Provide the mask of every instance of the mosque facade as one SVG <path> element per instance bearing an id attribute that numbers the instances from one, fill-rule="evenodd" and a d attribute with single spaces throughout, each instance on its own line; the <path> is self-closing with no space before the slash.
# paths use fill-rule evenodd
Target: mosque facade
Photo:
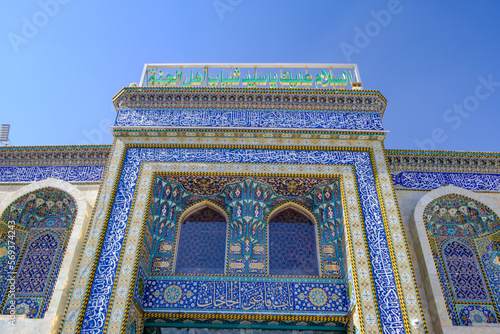
<path id="1" fill-rule="evenodd" d="M 113 145 L 0 147 L 0 333 L 255 333 L 470 333 L 494 333 L 500 331 L 500 153 L 397 150 L 384 148 L 385 130 L 382 121 L 387 101 L 379 91 L 364 90 L 356 64 L 146 64 L 139 83 L 124 88 L 112 99 L 117 113 L 113 131 Z"/>

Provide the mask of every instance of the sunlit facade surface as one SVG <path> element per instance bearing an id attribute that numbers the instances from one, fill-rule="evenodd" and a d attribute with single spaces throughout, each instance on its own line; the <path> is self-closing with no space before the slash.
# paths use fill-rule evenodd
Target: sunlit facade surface
<path id="1" fill-rule="evenodd" d="M 0 147 L 0 285 L 2 333 L 188 333 L 462 333 L 469 327 L 480 333 L 498 332 L 500 291 L 500 153 L 388 150 L 383 143 L 388 134 L 381 121 L 388 102 L 378 90 L 365 90 L 356 64 L 146 64 L 139 83 L 124 88 L 112 99 L 118 115 L 111 130 L 115 139 L 111 146 Z"/>

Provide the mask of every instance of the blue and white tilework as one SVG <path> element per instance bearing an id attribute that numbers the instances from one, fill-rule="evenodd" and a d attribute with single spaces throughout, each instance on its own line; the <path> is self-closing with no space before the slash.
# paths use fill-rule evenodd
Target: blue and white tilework
<path id="1" fill-rule="evenodd" d="M 395 189 L 429 190 L 438 188 L 447 185 L 451 185 L 474 191 L 500 191 L 500 174 L 466 173 L 434 172 L 412 171 L 401 171 L 397 172 L 392 172 L 391 174 Z"/>
<path id="2" fill-rule="evenodd" d="M 320 164 L 338 164 L 353 165 L 356 175 L 367 237 L 381 324 L 383 331 L 387 333 L 404 333 L 405 330 L 385 231 L 369 152 L 329 151 L 271 150 L 220 149 L 167 149 L 145 148 L 128 148 L 119 181 L 107 229 L 99 259 L 83 321 L 81 333 L 94 333 L 103 331 L 106 317 L 123 241 L 141 163 L 149 161 L 156 162 L 259 163 Z"/>
<path id="3" fill-rule="evenodd" d="M 383 130 L 381 114 L 377 112 L 342 112 L 320 111 L 297 111 L 275 110 L 225 110 L 215 109 L 211 110 L 177 109 L 155 109 L 151 108 L 131 109 L 119 108 L 115 126 L 147 126 L 192 127 L 228 127 L 251 128 L 300 128 L 352 130 L 356 129 L 369 130 Z"/>
<path id="4" fill-rule="evenodd" d="M 7 167 L 0 167 L 0 182 L 11 183 L 23 183 L 43 180 L 49 178 L 53 178 L 63 180 L 69 182 L 100 182 L 104 174 L 105 169 L 105 165 L 91 165 L 87 166 L 29 166 Z"/>
<path id="5" fill-rule="evenodd" d="M 146 312 L 167 311 L 225 311 L 251 313 L 306 314 L 328 314 L 328 316 L 346 316 L 347 311 L 346 288 L 345 283 L 312 283 L 277 281 L 234 280 L 172 279 L 162 280 L 145 280 L 143 308 Z"/>
<path id="6" fill-rule="evenodd" d="M 492 242 L 485 248 L 484 254 L 480 254 L 485 274 L 489 284 L 493 298 L 498 308 L 500 308 L 500 251 L 498 250 L 499 246 L 498 243 Z"/>
<path id="7" fill-rule="evenodd" d="M 456 309 L 462 321 L 462 324 L 466 326 L 481 325 L 489 323 L 497 323 L 497 321 L 495 313 L 495 309 L 490 305 L 457 305 Z M 494 329 L 491 330 L 495 331 Z"/>

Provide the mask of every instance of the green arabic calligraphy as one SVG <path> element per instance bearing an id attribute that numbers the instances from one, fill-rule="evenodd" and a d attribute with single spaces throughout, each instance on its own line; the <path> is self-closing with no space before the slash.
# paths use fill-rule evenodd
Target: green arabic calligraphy
<path id="1" fill-rule="evenodd" d="M 224 78 L 222 71 L 214 77 L 208 76 L 208 69 L 206 66 L 203 71 L 203 75 L 199 72 L 190 71 L 190 75 L 183 80 L 183 71 L 176 71 L 175 74 L 167 74 L 163 77 L 163 70 L 149 69 L 147 83 L 151 86 L 181 86 L 185 87 L 206 85 L 211 87 L 220 86 L 224 87 L 241 85 L 253 88 L 259 86 L 269 86 L 272 88 L 278 88 L 278 82 L 281 87 L 296 88 L 300 86 L 311 87 L 314 83 L 316 88 L 324 88 L 331 86 L 335 88 L 347 86 L 349 82 L 353 83 L 352 73 L 344 71 L 340 76 L 335 77 L 330 70 L 322 70 L 321 73 L 316 75 L 315 82 L 310 73 L 303 75 L 301 70 L 294 78 L 291 70 L 284 72 L 279 78 L 277 74 L 272 75 L 270 70 L 266 76 L 257 76 L 255 73 L 253 77 L 248 72 L 246 77 L 240 76 L 240 69 L 236 68 Z"/>

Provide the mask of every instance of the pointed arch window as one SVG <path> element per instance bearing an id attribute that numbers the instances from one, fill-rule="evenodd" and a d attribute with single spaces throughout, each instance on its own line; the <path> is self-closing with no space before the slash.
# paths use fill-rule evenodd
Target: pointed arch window
<path id="1" fill-rule="evenodd" d="M 49 187 L 36 190 L 15 200 L 2 215 L 3 224 L 9 221 L 15 222 L 14 226 L 27 232 L 27 238 L 16 240 L 16 264 L 17 268 L 15 301 L 16 305 L 16 313 L 24 315 L 28 318 L 43 318 L 48 308 L 70 235 L 77 213 L 76 202 L 69 194 L 61 190 Z M 7 290 L 7 281 L 0 279 L 0 303 L 5 307 L 1 310 L 1 314 L 8 314 L 7 306 L 12 299 Z M 0 258 L 0 273 L 5 272 L 5 258 Z M 0 228 L 0 247 L 3 239 L 3 231 Z"/>
<path id="2" fill-rule="evenodd" d="M 218 212 L 210 208 L 204 208 L 189 215 L 181 224 L 175 272 L 185 274 L 224 274 L 224 270 L 227 232 L 227 223 L 225 218 Z"/>
<path id="3" fill-rule="evenodd" d="M 476 322 L 498 323 L 499 319 L 494 310 L 499 306 L 497 290 L 491 288 L 499 283 L 489 278 L 495 276 L 487 273 L 492 264 L 491 257 L 495 252 L 491 247 L 491 233 L 496 231 L 500 225 L 498 217 L 493 211 L 481 203 L 468 197 L 451 193 L 435 199 L 427 205 L 424 211 L 425 226 L 432 249 L 432 253 L 446 305 L 449 317 L 454 326 L 469 326 Z M 490 238 L 483 238 L 489 234 Z"/>
<path id="4" fill-rule="evenodd" d="M 272 275 L 296 275 L 319 276 L 316 240 L 316 230 L 313 221 L 303 214 L 293 209 L 288 208 L 276 214 L 268 223 L 269 235 L 269 273 Z"/>
<path id="5" fill-rule="evenodd" d="M 57 237 L 52 233 L 46 232 L 32 240 L 27 248 L 23 259 L 19 268 L 18 281 L 16 288 L 16 293 L 31 293 L 38 294 L 42 293 L 47 289 L 46 282 L 50 275 L 56 258 L 60 243 Z"/>
<path id="6" fill-rule="evenodd" d="M 478 302 L 489 301 L 489 294 L 486 287 L 477 258 L 473 250 L 463 242 L 452 240 L 442 248 L 442 254 L 443 260 L 447 269 L 448 278 L 453 290 L 456 300 L 462 302 L 473 301 Z"/>

